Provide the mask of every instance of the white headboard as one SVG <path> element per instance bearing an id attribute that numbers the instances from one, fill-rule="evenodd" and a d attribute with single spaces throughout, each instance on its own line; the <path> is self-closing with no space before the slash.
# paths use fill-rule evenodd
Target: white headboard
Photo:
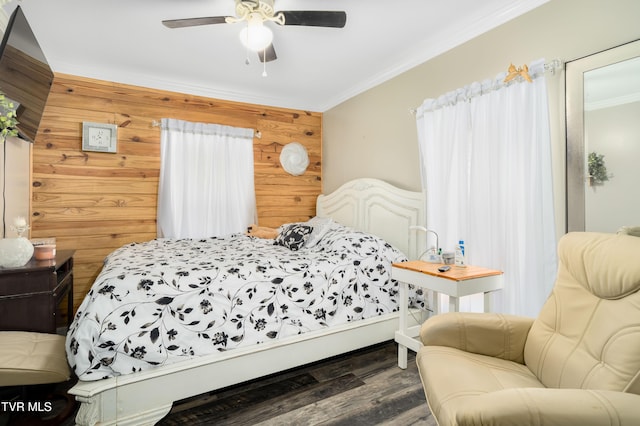
<path id="1" fill-rule="evenodd" d="M 418 231 L 410 229 L 410 226 L 425 226 L 425 201 L 423 193 L 404 190 L 393 186 L 381 180 L 370 178 L 361 178 L 346 183 L 331 194 L 321 195 L 317 198 L 316 215 L 323 217 L 331 217 L 338 223 L 379 236 L 403 252 L 411 259 L 416 259 L 424 250 L 426 242 L 425 235 Z"/>

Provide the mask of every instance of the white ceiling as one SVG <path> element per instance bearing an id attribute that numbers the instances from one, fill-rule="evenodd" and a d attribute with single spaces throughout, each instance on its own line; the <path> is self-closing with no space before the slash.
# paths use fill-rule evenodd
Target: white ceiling
<path id="1" fill-rule="evenodd" d="M 225 24 L 176 29 L 168 29 L 160 23 L 164 19 L 234 15 L 234 0 L 15 0 L 5 7 L 9 13 L 17 2 L 22 8 L 54 72 L 65 73 L 110 81 L 236 101 L 322 112 L 348 99 L 548 1 L 544 0 L 342 0 L 275 0 L 275 10 L 345 10 L 348 21 L 343 29 L 273 25 L 274 43 L 278 59 L 266 64 L 268 76 L 262 77 L 262 66 L 255 53 L 249 54 L 250 64 L 245 65 L 246 53 L 237 36 L 242 24 Z"/>

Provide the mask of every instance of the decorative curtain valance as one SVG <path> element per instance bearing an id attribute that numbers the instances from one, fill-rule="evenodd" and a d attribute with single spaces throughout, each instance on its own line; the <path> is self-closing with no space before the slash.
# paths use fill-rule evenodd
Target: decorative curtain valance
<path id="1" fill-rule="evenodd" d="M 483 80 L 482 82 L 475 82 L 463 87 L 444 94 L 434 99 L 426 99 L 423 103 L 417 110 L 417 118 L 426 112 L 440 109 L 446 106 L 452 106 L 460 102 L 468 102 L 472 99 L 479 96 L 484 95 L 503 88 L 519 84 L 522 80 L 515 78 L 505 83 L 505 78 L 509 72 L 500 72 L 495 78 Z M 541 59 L 531 63 L 528 68 L 528 74 L 532 80 L 534 80 L 543 76 L 547 68 L 543 59 Z"/>

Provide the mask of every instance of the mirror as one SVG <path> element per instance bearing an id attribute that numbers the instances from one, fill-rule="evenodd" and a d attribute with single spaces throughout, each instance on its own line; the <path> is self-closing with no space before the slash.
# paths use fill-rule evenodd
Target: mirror
<path id="1" fill-rule="evenodd" d="M 567 166 L 567 232 L 578 231 L 615 232 L 623 226 L 640 226 L 640 126 L 640 39 L 584 58 L 566 63 Z"/>

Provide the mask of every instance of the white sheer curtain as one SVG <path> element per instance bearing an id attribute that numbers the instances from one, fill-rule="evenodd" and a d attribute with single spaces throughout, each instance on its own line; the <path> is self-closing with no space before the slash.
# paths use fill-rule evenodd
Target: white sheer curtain
<path id="1" fill-rule="evenodd" d="M 441 247 L 445 250 L 453 250 L 458 240 L 465 240 L 466 263 L 504 270 L 505 288 L 494 295 L 496 311 L 536 317 L 552 287 L 556 272 L 556 247 L 552 179 L 551 150 L 547 94 L 543 59 L 528 66 L 533 82 L 502 83 L 506 74 L 499 74 L 495 79 L 473 84 L 446 94 L 437 99 L 427 99 L 416 113 L 423 183 L 426 194 L 427 226 L 439 233 Z M 481 297 L 461 303 L 464 309 L 481 310 Z"/>
<path id="2" fill-rule="evenodd" d="M 213 124 L 194 123 L 173 119 L 162 119 L 161 142 L 161 160 L 157 219 L 158 237 L 183 238 L 201 238 L 226 235 L 246 230 L 247 226 L 256 221 L 256 212 L 253 164 L 253 130 Z"/>

